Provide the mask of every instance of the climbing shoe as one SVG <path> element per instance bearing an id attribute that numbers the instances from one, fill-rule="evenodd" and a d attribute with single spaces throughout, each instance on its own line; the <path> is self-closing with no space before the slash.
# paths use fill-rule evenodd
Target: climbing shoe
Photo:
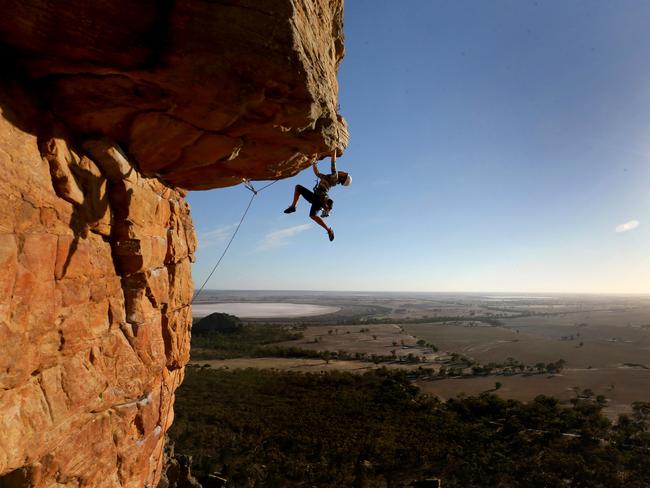
<path id="1" fill-rule="evenodd" d="M 334 240 L 334 233 L 332 229 L 331 228 L 326 232 L 328 232 L 329 240 L 332 241 Z"/>
<path id="2" fill-rule="evenodd" d="M 285 212 L 283 213 L 288 214 L 292 213 L 296 211 L 296 207 L 294 206 L 289 206 L 288 208 L 283 211 Z"/>

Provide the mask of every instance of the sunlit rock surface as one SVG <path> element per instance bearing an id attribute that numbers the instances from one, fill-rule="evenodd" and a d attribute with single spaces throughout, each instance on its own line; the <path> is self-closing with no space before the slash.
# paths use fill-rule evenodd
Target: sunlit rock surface
<path id="1" fill-rule="evenodd" d="M 164 434 L 173 420 L 173 397 L 189 355 L 192 291 L 191 266 L 196 240 L 183 189 L 204 189 L 237 184 L 243 179 L 271 179 L 293 175 L 307 164 L 307 154 L 342 150 L 347 143 L 346 125 L 337 112 L 336 70 L 342 55 L 342 0 L 146 1 L 6 0 L 0 18 L 0 53 L 3 63 L 0 85 L 0 380 L 0 486 L 63 487 L 155 487 L 160 475 Z"/>
<path id="2" fill-rule="evenodd" d="M 14 470 L 24 470 L 31 483 L 14 486 L 153 486 L 160 466 L 158 462 L 165 431 L 173 420 L 172 401 L 174 390 L 180 383 L 189 353 L 190 302 L 192 290 L 190 263 L 195 245 L 194 231 L 182 192 L 140 175 L 108 140 L 88 141 L 86 156 L 68 144 L 70 138 L 56 123 L 47 137 L 31 123 L 42 123 L 26 102 L 19 104 L 22 114 L 16 113 L 3 92 L 0 126 L 0 165 L 2 169 L 0 219 L 0 345 L 0 476 L 19 476 Z"/>

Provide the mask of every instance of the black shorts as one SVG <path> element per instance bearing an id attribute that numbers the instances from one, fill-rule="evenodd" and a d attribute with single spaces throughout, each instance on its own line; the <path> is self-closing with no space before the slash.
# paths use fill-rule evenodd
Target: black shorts
<path id="1" fill-rule="evenodd" d="M 301 196 L 307 201 L 312 204 L 309 213 L 310 217 L 315 216 L 320 209 L 323 208 L 323 205 L 325 197 L 324 196 L 320 196 L 309 190 L 301 185 L 296 185 L 296 188 Z"/>

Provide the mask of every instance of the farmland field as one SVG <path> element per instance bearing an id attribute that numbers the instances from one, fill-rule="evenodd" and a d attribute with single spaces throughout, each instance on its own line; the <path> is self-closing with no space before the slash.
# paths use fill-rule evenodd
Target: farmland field
<path id="1" fill-rule="evenodd" d="M 445 399 L 491 391 L 505 398 L 528 401 L 541 394 L 554 396 L 567 402 L 581 391 L 587 390 L 606 398 L 604 413 L 612 418 L 629 411 L 633 401 L 650 401 L 650 299 L 646 297 L 617 297 L 549 295 L 536 296 L 459 294 L 343 293 L 253 292 L 214 292 L 207 300 L 216 303 L 282 303 L 306 305 L 306 316 L 248 318 L 250 324 L 272 323 L 280 326 L 299 327 L 300 338 L 275 344 L 279 348 L 295 348 L 294 356 L 305 350 L 304 357 L 243 357 L 199 362 L 217 368 L 266 368 L 300 371 L 323 371 L 339 370 L 363 372 L 373 368 L 384 367 L 423 371 L 412 379 L 423 391 Z M 546 365 L 561 360 L 563 364 L 561 370 L 546 374 Z M 477 374 L 474 368 L 490 366 L 489 372 Z M 320 359 L 313 354 L 324 354 Z"/>

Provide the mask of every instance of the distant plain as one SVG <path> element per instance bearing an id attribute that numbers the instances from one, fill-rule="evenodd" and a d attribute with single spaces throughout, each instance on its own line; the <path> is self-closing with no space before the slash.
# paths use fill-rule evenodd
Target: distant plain
<path id="1" fill-rule="evenodd" d="M 614 419 L 618 414 L 629 412 L 633 401 L 650 401 L 650 297 L 554 295 L 440 294 L 300 292 L 228 292 L 212 291 L 202 298 L 201 303 L 298 304 L 328 307 L 328 314 L 299 317 L 279 314 L 249 319 L 253 323 L 267 322 L 301 326 L 303 337 L 281 345 L 334 353 L 332 359 L 325 360 L 302 358 L 241 358 L 206 362 L 213 367 L 242 368 L 249 367 L 309 371 L 327 371 L 335 369 L 360 372 L 377 367 L 408 369 L 428 368 L 435 372 L 449 366 L 451 354 L 460 355 L 477 365 L 514 362 L 530 368 L 562 359 L 566 363 L 561 372 L 554 374 L 532 374 L 529 369 L 474 376 L 468 366 L 456 376 L 416 376 L 413 381 L 424 391 L 444 399 L 461 395 L 475 395 L 488 390 L 506 398 L 529 400 L 542 393 L 568 401 L 587 389 L 606 398 L 604 413 Z M 382 357 L 392 356 L 395 361 L 336 360 L 336 352 Z M 407 355 L 419 358 L 417 363 L 403 362 Z"/>

